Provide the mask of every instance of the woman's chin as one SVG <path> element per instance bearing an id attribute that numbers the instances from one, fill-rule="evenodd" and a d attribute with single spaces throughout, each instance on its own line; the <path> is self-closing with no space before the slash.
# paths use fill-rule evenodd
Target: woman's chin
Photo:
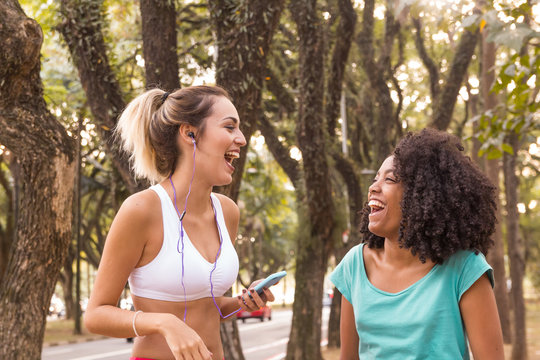
<path id="1" fill-rule="evenodd" d="M 215 182 L 214 186 L 220 186 L 218 187 L 225 186 L 226 186 L 232 183 L 232 176 L 230 176 L 222 178 Z"/>
<path id="2" fill-rule="evenodd" d="M 380 237 L 385 237 L 380 230 L 376 225 L 373 225 L 369 224 L 368 226 L 368 230 L 373 234 Z"/>

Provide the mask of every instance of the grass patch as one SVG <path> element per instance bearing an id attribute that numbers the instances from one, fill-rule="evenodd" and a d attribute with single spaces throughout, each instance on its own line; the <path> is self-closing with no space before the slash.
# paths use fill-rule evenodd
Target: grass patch
<path id="1" fill-rule="evenodd" d="M 70 342 L 75 342 L 85 340 L 102 338 L 102 336 L 92 334 L 87 331 L 81 323 L 82 330 L 82 334 L 75 334 L 74 331 L 75 327 L 74 324 L 74 320 L 58 319 L 59 320 L 53 319 L 55 320 L 48 320 L 46 326 L 44 338 L 44 345 L 47 346 L 61 343 Z"/>

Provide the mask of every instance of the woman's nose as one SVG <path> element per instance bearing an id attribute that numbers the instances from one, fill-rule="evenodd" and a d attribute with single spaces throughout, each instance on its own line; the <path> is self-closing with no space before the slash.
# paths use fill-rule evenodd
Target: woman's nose
<path id="1" fill-rule="evenodd" d="M 235 139 L 235 142 L 240 146 L 245 146 L 246 144 L 246 140 L 244 135 L 239 129 L 239 133 Z"/>
<path id="2" fill-rule="evenodd" d="M 375 181 L 369 186 L 368 190 L 368 194 L 374 193 L 379 191 L 379 186 L 377 181 Z"/>

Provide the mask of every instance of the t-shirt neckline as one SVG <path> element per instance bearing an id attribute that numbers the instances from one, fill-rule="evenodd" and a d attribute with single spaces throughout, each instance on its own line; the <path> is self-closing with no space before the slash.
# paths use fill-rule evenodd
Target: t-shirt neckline
<path id="1" fill-rule="evenodd" d="M 419 286 L 428 279 L 430 278 L 435 271 L 440 265 L 436 264 L 432 267 L 428 273 L 418 280 L 404 289 L 399 291 L 395 293 L 388 292 L 380 289 L 373 285 L 367 276 L 367 272 L 365 268 L 364 255 L 364 249 L 365 243 L 362 243 L 360 250 L 361 266 L 361 270 L 366 281 L 369 287 L 374 291 L 380 294 L 387 296 L 399 296 Z"/>

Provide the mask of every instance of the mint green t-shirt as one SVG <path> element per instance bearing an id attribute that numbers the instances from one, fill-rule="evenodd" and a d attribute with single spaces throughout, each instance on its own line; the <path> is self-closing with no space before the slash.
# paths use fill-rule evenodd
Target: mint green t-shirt
<path id="1" fill-rule="evenodd" d="M 459 302 L 462 295 L 486 272 L 493 287 L 493 278 L 492 269 L 480 252 L 477 256 L 473 251 L 460 251 L 453 255 L 442 264 L 436 265 L 421 279 L 407 288 L 397 293 L 389 293 L 378 289 L 371 284 L 366 275 L 363 258 L 363 243 L 351 249 L 329 277 L 336 287 L 353 306 L 356 326 L 359 338 L 359 355 L 361 360 L 377 360 L 398 359 L 402 360 L 423 359 L 444 360 L 469 359 L 467 339 L 459 307 Z"/>

